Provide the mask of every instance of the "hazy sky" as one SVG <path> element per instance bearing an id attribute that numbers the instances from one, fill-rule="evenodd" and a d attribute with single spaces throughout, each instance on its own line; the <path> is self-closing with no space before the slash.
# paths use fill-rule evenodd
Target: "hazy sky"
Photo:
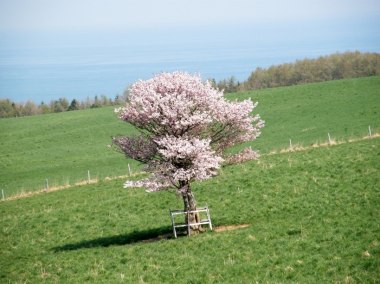
<path id="1" fill-rule="evenodd" d="M 257 67 L 264 67 L 305 58 L 311 58 L 349 50 L 380 52 L 380 0 L 186 0 L 0 0 L 0 97 L 9 97 L 17 101 L 35 100 L 46 101 L 62 96 L 79 99 L 96 94 L 114 95 L 122 92 L 127 85 L 139 79 L 147 79 L 157 72 L 179 70 L 199 73 L 205 78 L 222 79 L 232 75 L 243 81 Z"/>
<path id="2" fill-rule="evenodd" d="M 371 19 L 378 25 L 380 16 L 380 0 L 374 0 L 269 0 L 155 0 L 40 0 L 0 0 L 0 31 L 46 31 L 53 30 L 57 31 L 88 30 L 119 30 L 154 29 L 177 27 L 188 27 L 186 28 L 249 25 L 261 25 L 277 23 L 311 23 L 316 24 L 331 21 L 367 21 Z"/>

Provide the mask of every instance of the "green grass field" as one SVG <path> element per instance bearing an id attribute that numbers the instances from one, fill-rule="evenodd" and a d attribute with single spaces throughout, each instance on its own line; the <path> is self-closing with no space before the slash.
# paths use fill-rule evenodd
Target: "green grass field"
<path id="1" fill-rule="evenodd" d="M 43 187 L 45 177 L 59 184 L 86 179 L 88 169 L 99 178 L 100 182 L 0 203 L 0 283 L 257 283 L 317 283 L 378 283 L 380 272 L 380 137 L 332 146 L 308 149 L 302 151 L 279 153 L 280 149 L 287 147 L 290 139 L 296 144 L 308 146 L 316 142 L 326 142 L 328 131 L 332 138 L 347 142 L 349 138 L 366 136 L 369 124 L 374 132 L 379 132 L 380 77 L 373 77 L 266 90 L 256 92 L 229 95 L 230 99 L 250 97 L 261 102 L 257 110 L 267 122 L 261 138 L 253 144 L 264 153 L 260 160 L 223 168 L 218 177 L 192 185 L 199 205 L 209 204 L 214 227 L 246 224 L 245 228 L 222 232 L 210 231 L 195 237 L 173 239 L 168 209 L 182 208 L 182 200 L 172 192 L 147 193 L 140 189 L 122 189 L 123 179 L 105 181 L 104 177 L 126 174 L 128 162 L 121 155 L 108 150 L 110 136 L 132 131 L 127 125 L 119 121 L 109 108 L 33 117 L 0 120 L 1 143 L 1 185 L 7 192 L 16 193 L 21 186 L 27 189 Z M 131 164 L 135 171 L 138 165 Z"/>
<path id="2" fill-rule="evenodd" d="M 89 169 L 91 178 L 103 179 L 107 177 L 119 176 L 127 174 L 127 163 L 131 164 L 132 168 L 136 169 L 136 163 L 126 160 L 123 156 L 107 147 L 111 142 L 111 136 L 130 132 L 134 129 L 127 124 L 119 121 L 113 112 L 113 108 L 97 109 L 62 113 L 0 120 L 0 128 L 1 134 L 0 143 L 1 147 L 0 158 L 1 163 L 0 182 L 0 189 L 5 190 L 8 195 L 25 190 L 30 190 L 44 188 L 47 177 L 50 187 L 66 184 L 72 184 L 87 179 Z"/>
<path id="3" fill-rule="evenodd" d="M 295 144 L 306 146 L 316 143 L 323 143 L 327 141 L 329 132 L 332 139 L 346 141 L 350 138 L 368 136 L 368 126 L 371 126 L 372 132 L 380 132 L 380 77 L 369 77 L 356 79 L 335 81 L 263 90 L 252 92 L 232 94 L 227 97 L 242 99 L 250 97 L 259 103 L 256 111 L 266 120 L 266 125 L 262 132 L 262 137 L 256 141 L 252 145 L 265 152 L 280 148 L 289 147 L 289 139 Z"/>
<path id="4" fill-rule="evenodd" d="M 72 185 L 86 179 L 89 169 L 91 178 L 101 179 L 128 174 L 128 162 L 134 172 L 138 170 L 138 165 L 132 161 L 128 161 L 121 155 L 108 148 L 113 135 L 130 133 L 133 129 L 125 123 L 119 121 L 111 108 L 101 108 L 88 110 L 38 116 L 7 119 L 0 119 L 0 190 L 4 190 L 6 197 L 25 191 L 44 188 L 46 178 L 50 187 L 68 184 Z M 380 77 L 370 77 L 357 79 L 336 81 L 234 94 L 227 95 L 231 99 L 244 99 L 250 97 L 255 101 L 259 101 L 257 111 L 267 123 L 261 137 L 252 143 L 253 148 L 260 149 L 263 154 L 289 146 L 289 138 L 293 144 L 306 146 L 327 141 L 329 132 L 332 139 L 345 140 L 354 137 L 362 137 L 368 134 L 368 126 L 371 126 L 373 133 L 380 132 Z"/>
<path id="5" fill-rule="evenodd" d="M 374 138 L 356 142 L 304 151 L 263 156 L 260 160 L 223 168 L 221 175 L 205 182 L 193 184 L 199 206 L 208 203 L 215 226 L 239 224 L 249 224 L 247 228 L 221 232 L 207 232 L 195 237 L 172 239 L 168 210 L 182 207 L 181 199 L 171 192 L 146 193 L 141 189 L 122 190 L 122 180 L 116 180 L 72 188 L 47 194 L 0 203 L 0 283 L 7 283 L 257 283 L 378 283 L 380 268 L 380 162 L 380 138 Z"/>
<path id="6" fill-rule="evenodd" d="M 130 127 L 117 119 L 110 108 L 1 120 L 0 185 L 8 193 L 16 193 L 21 188 L 30 189 L 43 187 L 45 178 L 60 184 L 86 179 L 88 169 L 99 178 L 99 182 L 19 199 L 0 202 L 0 283 L 264 283 L 378 283 L 380 270 L 380 138 L 366 139 L 348 143 L 349 138 L 366 136 L 370 124 L 374 133 L 379 132 L 380 76 L 266 90 L 251 93 L 231 94 L 230 99 L 251 97 L 260 101 L 258 111 L 267 122 L 261 138 L 253 144 L 264 153 L 260 160 L 222 168 L 218 177 L 192 185 L 199 205 L 209 204 L 214 227 L 246 224 L 245 228 L 221 232 L 209 231 L 198 236 L 173 239 L 170 224 L 169 209 L 183 208 L 181 199 L 172 192 L 166 191 L 148 194 L 142 189 L 122 189 L 123 179 L 105 180 L 106 175 L 110 177 L 126 174 L 128 161 L 107 147 L 111 136 L 132 131 Z M 334 139 L 347 142 L 339 145 L 282 153 L 277 151 L 288 146 L 289 141 L 304 146 L 326 141 L 328 131 Z M 132 164 L 133 171 L 137 170 L 137 164 Z M 276 154 L 267 154 L 276 149 Z"/>

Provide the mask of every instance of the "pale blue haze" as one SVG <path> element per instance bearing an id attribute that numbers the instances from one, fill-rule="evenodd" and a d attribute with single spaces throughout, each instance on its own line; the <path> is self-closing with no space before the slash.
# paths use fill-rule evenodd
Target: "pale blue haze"
<path id="1" fill-rule="evenodd" d="M 104 94 L 110 97 L 121 94 L 128 85 L 139 79 L 146 79 L 159 72 L 181 70 L 199 74 L 205 79 L 209 78 L 222 79 L 233 75 L 240 81 L 245 80 L 256 67 L 264 67 L 305 58 L 313 58 L 323 55 L 350 50 L 380 52 L 380 10 L 377 1 L 364 0 L 360 1 L 327 0 L 317 1 L 250 1 L 246 0 L 228 1 L 169 1 L 128 0 L 124 1 L 94 1 L 0 0 L 0 98 L 9 98 L 18 102 L 32 100 L 38 103 L 62 97 L 82 99 Z"/>

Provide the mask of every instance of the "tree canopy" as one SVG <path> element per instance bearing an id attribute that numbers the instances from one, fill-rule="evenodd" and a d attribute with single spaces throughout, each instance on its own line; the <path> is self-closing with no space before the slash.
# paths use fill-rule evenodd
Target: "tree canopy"
<path id="1" fill-rule="evenodd" d="M 222 92 L 212 87 L 208 81 L 203 82 L 200 77 L 181 72 L 162 73 L 149 80 L 137 82 L 131 86 L 129 99 L 125 106 L 116 110 L 120 119 L 130 123 L 140 130 L 141 135 L 133 137 L 114 137 L 113 141 L 126 156 L 147 164 L 147 170 L 153 174 L 150 178 L 136 182 L 126 182 L 125 187 L 136 186 L 145 186 L 150 192 L 173 187 L 180 191 L 187 190 L 189 183 L 195 180 L 204 180 L 216 174 L 219 167 L 224 160 L 254 159 L 258 157 L 257 153 L 249 148 L 234 156 L 226 156 L 224 152 L 228 147 L 247 141 L 256 139 L 260 134 L 260 129 L 265 125 L 258 115 L 250 115 L 256 106 L 250 99 L 243 101 L 227 101 L 224 97 Z"/>

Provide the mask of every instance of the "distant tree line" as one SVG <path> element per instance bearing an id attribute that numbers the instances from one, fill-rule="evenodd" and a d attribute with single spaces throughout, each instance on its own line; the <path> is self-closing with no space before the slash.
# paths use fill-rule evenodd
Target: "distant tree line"
<path id="1" fill-rule="evenodd" d="M 309 83 L 333 80 L 380 75 L 380 53 L 362 53 L 357 51 L 353 52 L 338 53 L 327 56 L 322 56 L 316 59 L 309 59 L 297 60 L 296 62 L 270 66 L 269 68 L 257 68 L 251 74 L 246 81 L 240 82 L 233 76 L 218 82 L 214 79 L 209 79 L 213 86 L 227 93 L 275 87 L 286 86 Z M 38 106 L 32 101 L 28 101 L 24 103 L 15 103 L 8 99 L 0 99 L 0 118 L 26 116 L 67 111 L 72 111 L 81 109 L 96 108 L 104 106 L 116 105 L 120 105 L 124 103 L 128 96 L 128 89 L 123 94 L 112 99 L 104 95 L 98 96 L 81 101 L 74 99 L 70 102 L 65 98 L 54 100 L 47 104 L 42 101 Z"/>
<path id="2" fill-rule="evenodd" d="M 43 102 L 37 105 L 33 101 L 29 100 L 24 103 L 18 103 L 14 102 L 9 99 L 0 99 L 0 118 L 4 118 L 26 116 L 61 112 L 78 110 L 92 108 L 97 108 L 105 106 L 121 105 L 125 102 L 128 95 L 128 90 L 121 96 L 118 95 L 113 99 L 103 95 L 92 98 L 87 97 L 85 100 L 81 101 L 74 99 L 70 102 L 64 97 L 57 100 L 53 100 L 47 104 Z"/>
<path id="3" fill-rule="evenodd" d="M 224 90 L 226 93 L 284 86 L 296 85 L 301 84 L 343 79 L 380 75 L 380 53 L 362 53 L 357 51 L 353 52 L 338 53 L 327 56 L 322 56 L 316 59 L 309 59 L 297 60 L 296 62 L 270 66 L 269 68 L 257 68 L 251 74 L 246 81 L 242 82 L 237 81 L 234 77 L 217 82 L 213 79 L 210 80 L 214 86 Z"/>

